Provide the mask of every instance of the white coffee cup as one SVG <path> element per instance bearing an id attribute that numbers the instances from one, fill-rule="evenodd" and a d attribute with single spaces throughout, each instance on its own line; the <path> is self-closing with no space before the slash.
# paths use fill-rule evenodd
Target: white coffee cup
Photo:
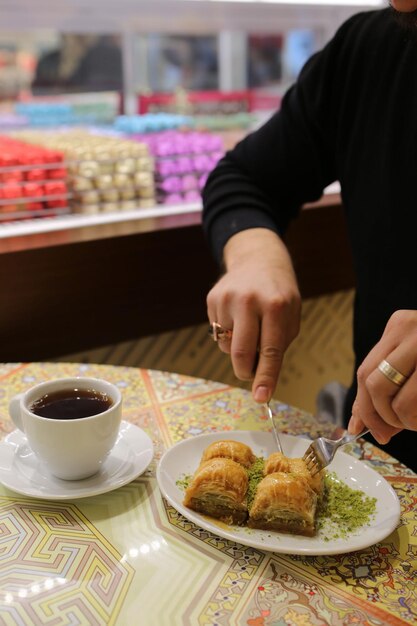
<path id="1" fill-rule="evenodd" d="M 118 388 L 113 384 L 104 380 L 90 377 L 68 377 L 40 383 L 11 399 L 9 407 L 10 415 L 16 427 L 25 434 L 29 445 L 38 458 L 54 476 L 67 480 L 78 480 L 89 477 L 98 472 L 115 443 L 118 435 L 122 414 L 122 397 Z M 94 390 L 99 394 L 105 394 L 111 401 L 111 406 L 102 412 L 95 415 L 73 419 L 62 419 L 39 416 L 33 412 L 33 404 L 48 394 L 70 389 Z"/>

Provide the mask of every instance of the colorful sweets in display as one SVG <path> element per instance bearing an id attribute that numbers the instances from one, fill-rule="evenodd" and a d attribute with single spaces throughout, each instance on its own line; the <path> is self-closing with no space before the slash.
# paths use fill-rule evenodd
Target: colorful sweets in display
<path id="1" fill-rule="evenodd" d="M 75 212 L 84 213 L 94 213 L 152 207 L 156 204 L 154 178 L 154 160 L 150 157 L 148 147 L 144 144 L 119 137 L 99 135 L 80 130 L 45 133 L 30 130 L 19 135 L 27 141 L 46 146 L 52 149 L 62 151 L 66 159 L 68 170 L 68 181 L 72 196 L 72 207 Z"/>
<path id="2" fill-rule="evenodd" d="M 67 171 L 64 161 L 64 155 L 62 151 L 33 145 L 5 136 L 0 136 L 0 220 L 24 217 L 27 213 L 31 215 L 52 215 L 69 211 L 69 193 L 67 181 Z"/>
<path id="3" fill-rule="evenodd" d="M 27 124 L 33 127 L 52 128 L 65 125 L 69 126 L 87 124 L 110 124 L 117 112 L 118 100 L 117 96 L 110 94 L 100 93 L 102 94 L 72 94 L 70 99 L 60 100 L 58 95 L 54 101 L 40 101 L 20 102 L 15 104 L 14 109 L 16 114 L 27 120 Z"/>
<path id="4" fill-rule="evenodd" d="M 201 192 L 209 173 L 225 152 L 222 136 L 206 131 L 198 131 L 187 128 L 155 131 L 156 126 L 149 123 L 150 118 L 162 125 L 185 123 L 186 116 L 153 115 L 119 118 L 119 125 L 127 130 L 140 127 L 138 120 L 142 117 L 148 119 L 147 132 L 140 134 L 123 134 L 114 128 L 62 128 L 43 130 L 28 128 L 15 131 L 3 139 L 8 148 L 3 150 L 3 186 L 0 190 L 1 210 L 14 220 L 18 204 L 36 217 L 43 208 L 86 214 L 135 210 L 160 205 L 170 206 L 201 201 Z M 25 172 L 21 169 L 26 163 L 32 166 Z"/>
<path id="5" fill-rule="evenodd" d="M 193 117 L 173 113 L 159 112 L 157 113 L 148 113 L 140 115 L 123 115 L 116 118 L 114 125 L 115 129 L 129 135 L 134 134 L 152 133 L 167 130 L 193 128 L 194 124 Z"/>
<path id="6" fill-rule="evenodd" d="M 168 205 L 200 201 L 202 189 L 209 173 L 224 154 L 223 140 L 220 136 L 208 132 L 171 130 L 141 135 L 133 135 L 137 140 L 148 145 L 150 153 L 155 157 L 155 179 L 157 198 L 158 203 Z"/>

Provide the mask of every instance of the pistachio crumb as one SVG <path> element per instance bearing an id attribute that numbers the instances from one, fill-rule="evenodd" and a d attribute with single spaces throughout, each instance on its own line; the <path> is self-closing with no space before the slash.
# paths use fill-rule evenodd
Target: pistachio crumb
<path id="1" fill-rule="evenodd" d="M 181 489 L 185 491 L 190 483 L 192 478 L 192 475 L 188 475 L 184 474 L 179 478 L 177 479 L 175 484 Z"/>
<path id="2" fill-rule="evenodd" d="M 259 482 L 263 479 L 264 475 L 264 469 L 265 459 L 262 457 L 257 457 L 253 464 L 249 467 L 248 472 L 248 480 L 247 503 L 248 509 L 250 510 L 254 499 Z"/>
<path id="3" fill-rule="evenodd" d="M 318 514 L 317 523 L 317 527 L 321 532 L 325 541 L 333 539 L 345 539 L 360 528 L 369 524 L 375 515 L 376 507 L 376 498 L 367 496 L 363 491 L 353 489 L 343 482 L 337 477 L 336 473 L 332 472 L 327 474 L 325 478 L 325 495 Z"/>

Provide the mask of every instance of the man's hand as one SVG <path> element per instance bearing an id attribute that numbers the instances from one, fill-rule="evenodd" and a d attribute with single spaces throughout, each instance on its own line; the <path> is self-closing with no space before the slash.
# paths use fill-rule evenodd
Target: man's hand
<path id="1" fill-rule="evenodd" d="M 365 426 L 370 430 L 377 441 L 381 444 L 387 443 L 393 435 L 404 429 L 417 431 L 417 311 L 411 310 L 399 310 L 392 315 L 379 342 L 375 346 L 365 359 L 358 370 L 358 391 L 352 410 L 352 415 L 349 425 L 349 431 L 356 434 Z M 400 386 L 389 380 L 377 367 L 384 360 L 385 360 L 408 379 Z"/>
<path id="2" fill-rule="evenodd" d="M 298 334 L 300 322 L 301 300 L 292 264 L 286 247 L 275 233 L 267 229 L 257 228 L 243 231 L 233 236 L 225 245 L 224 256 L 227 271 L 208 294 L 207 298 L 208 316 L 211 323 L 218 322 L 224 328 L 233 330 L 232 340 L 222 341 L 217 345 L 226 353 L 230 353 L 234 372 L 240 380 L 253 380 L 252 391 L 254 398 L 257 402 L 269 401 L 276 387 L 285 351 L 291 342 Z"/>

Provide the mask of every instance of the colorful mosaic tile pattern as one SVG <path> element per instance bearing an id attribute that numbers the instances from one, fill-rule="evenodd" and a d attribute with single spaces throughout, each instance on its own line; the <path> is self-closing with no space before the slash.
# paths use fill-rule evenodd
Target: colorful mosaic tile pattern
<path id="1" fill-rule="evenodd" d="M 1 586 L 3 594 L 0 611 L 2 623 L 31 624 L 53 623 L 52 619 L 58 611 L 62 623 L 74 623 L 74 616 L 88 618 L 88 624 L 114 624 L 133 576 L 133 569 L 129 564 L 121 562 L 119 552 L 99 533 L 76 507 L 70 504 L 66 505 L 7 497 L 0 497 L 1 556 Z"/>
<path id="2" fill-rule="evenodd" d="M 217 430 L 253 429 L 269 430 L 269 424 L 262 410 L 253 403 L 247 391 L 190 377 L 134 368 L 64 363 L 0 364 L 0 437 L 13 430 L 6 410 L 11 397 L 43 379 L 86 374 L 109 379 L 121 388 L 124 400 L 124 417 L 147 432 L 155 444 L 155 461 L 143 476 L 114 492 L 70 502 L 55 502 L 24 498 L 0 486 L 0 625 L 39 626 L 89 625 L 144 626 L 391 626 L 417 625 L 417 476 L 368 442 L 353 445 L 350 453 L 365 460 L 389 480 L 400 498 L 402 513 L 400 526 L 384 541 L 362 551 L 340 555 L 314 557 L 278 555 L 231 543 L 189 522 L 161 498 L 155 479 L 156 463 L 165 448 L 186 437 Z M 274 406 L 282 430 L 290 433 L 316 435 L 329 432 L 330 425 L 317 423 L 308 414 L 278 402 Z"/>

